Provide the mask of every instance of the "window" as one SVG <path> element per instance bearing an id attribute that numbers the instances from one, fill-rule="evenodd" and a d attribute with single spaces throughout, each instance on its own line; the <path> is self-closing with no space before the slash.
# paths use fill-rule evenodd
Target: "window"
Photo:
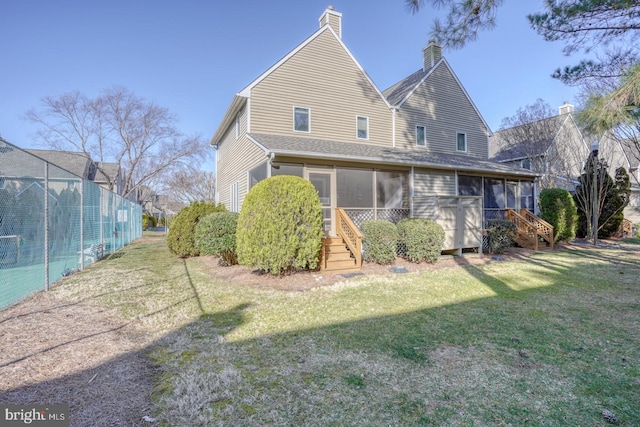
<path id="1" fill-rule="evenodd" d="M 294 131 L 303 132 L 310 132 L 310 111 L 308 108 L 300 107 L 294 107 Z"/>
<path id="2" fill-rule="evenodd" d="M 426 130 L 425 126 L 416 126 L 416 145 L 419 146 L 426 146 Z"/>
<path id="3" fill-rule="evenodd" d="M 250 189 L 259 182 L 267 178 L 267 163 L 262 163 L 248 172 L 248 188 Z"/>
<path id="4" fill-rule="evenodd" d="M 235 120 L 235 135 L 236 139 L 238 139 L 240 135 L 240 114 L 237 114 Z"/>
<path id="5" fill-rule="evenodd" d="M 521 161 L 521 167 L 528 170 L 531 170 L 531 161 L 530 159 L 526 159 Z"/>
<path id="6" fill-rule="evenodd" d="M 462 152 L 466 152 L 467 150 L 467 137 L 465 133 L 457 133 L 457 151 Z"/>
<path id="7" fill-rule="evenodd" d="M 239 184 L 240 183 L 236 182 L 230 185 L 230 211 L 233 212 L 239 212 Z"/>
<path id="8" fill-rule="evenodd" d="M 358 116 L 357 117 L 357 138 L 360 139 L 368 139 L 368 117 Z"/>

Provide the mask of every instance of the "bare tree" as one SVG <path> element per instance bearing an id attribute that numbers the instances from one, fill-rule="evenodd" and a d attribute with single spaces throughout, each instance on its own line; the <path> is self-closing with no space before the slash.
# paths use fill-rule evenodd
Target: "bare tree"
<path id="1" fill-rule="evenodd" d="M 581 155 L 586 156 L 584 144 L 581 140 L 579 131 L 575 127 L 570 114 L 557 115 L 552 107 L 541 99 L 537 99 L 535 103 L 519 109 L 513 116 L 503 119 L 500 129 L 492 139 L 492 150 L 495 154 L 496 159 L 507 162 L 526 161 L 532 170 L 541 174 L 540 184 L 541 188 L 561 188 L 570 189 L 572 185 L 572 178 L 580 174 L 583 159 L 576 158 L 576 147 L 580 148 Z"/>
<path id="2" fill-rule="evenodd" d="M 108 168 L 102 168 L 102 163 L 115 162 L 122 167 L 124 182 L 123 194 L 126 198 L 142 185 L 151 185 L 162 173 L 172 169 L 179 169 L 187 165 L 198 165 L 206 153 L 206 145 L 200 136 L 186 136 L 176 129 L 176 117 L 166 109 L 135 95 L 124 87 L 114 87 L 105 90 L 100 96 L 92 99 L 79 92 L 66 93 L 57 97 L 46 97 L 42 99 L 43 109 L 29 109 L 25 115 L 28 120 L 39 125 L 38 136 L 44 144 L 56 149 L 63 149 L 83 152 L 98 162 L 97 168 L 113 183 L 114 178 Z"/>
<path id="3" fill-rule="evenodd" d="M 193 170 L 182 170 L 175 173 L 168 177 L 164 183 L 163 193 L 172 201 L 180 202 L 186 204 L 197 201 L 213 202 L 215 199 L 215 174 L 209 171 Z"/>

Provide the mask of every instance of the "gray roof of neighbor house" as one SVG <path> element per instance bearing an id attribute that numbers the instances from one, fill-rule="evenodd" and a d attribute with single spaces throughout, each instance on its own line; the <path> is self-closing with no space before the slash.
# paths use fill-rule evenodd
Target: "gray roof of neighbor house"
<path id="1" fill-rule="evenodd" d="M 501 164 L 491 161 L 467 156 L 436 153 L 420 150 L 400 150 L 371 144 L 359 143 L 350 143 L 299 137 L 264 134 L 248 134 L 249 138 L 265 151 L 265 155 L 286 156 L 309 158 L 343 160 L 361 163 L 411 166 L 472 172 L 491 172 L 531 177 L 539 176 L 539 174 L 523 169 Z"/>
<path id="2" fill-rule="evenodd" d="M 96 162 L 95 164 L 88 154 L 79 152 L 33 149 L 24 150 L 52 164 L 84 179 L 99 183 L 108 183 L 110 179 L 98 168 L 102 168 L 109 176 L 111 181 L 115 180 L 118 174 L 120 167 L 118 163 L 104 162 Z"/>
<path id="3" fill-rule="evenodd" d="M 541 138 L 534 141 L 519 141 L 518 145 L 504 148 L 497 152 L 491 159 L 500 162 L 523 159 L 532 155 L 532 149 L 539 150 L 538 156 L 544 156 L 547 151 L 554 141 L 557 134 L 565 122 L 567 115 L 557 115 L 534 122 L 496 131 L 490 137 L 490 144 L 494 141 L 498 141 L 502 138 L 506 138 L 509 133 L 517 133 L 518 128 L 530 127 L 535 126 L 540 128 L 539 134 L 543 133 L 548 135 L 545 139 Z M 535 129 L 524 130 L 524 134 L 533 133 Z M 529 144 L 534 144 L 532 148 Z"/>
<path id="4" fill-rule="evenodd" d="M 87 154 L 80 152 L 61 151 L 34 149 L 26 149 L 26 151 L 73 174 L 86 179 L 89 179 L 89 175 L 91 171 L 92 161 Z"/>

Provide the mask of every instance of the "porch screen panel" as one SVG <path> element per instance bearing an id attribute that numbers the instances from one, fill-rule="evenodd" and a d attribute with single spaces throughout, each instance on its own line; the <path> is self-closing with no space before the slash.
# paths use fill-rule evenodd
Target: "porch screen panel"
<path id="1" fill-rule="evenodd" d="M 248 186 L 250 190 L 254 186 L 259 182 L 267 178 L 267 163 L 262 163 L 249 171 L 249 181 Z"/>
<path id="2" fill-rule="evenodd" d="M 461 196 L 482 196 L 482 177 L 474 176 L 458 175 L 458 194 Z"/>
<path id="3" fill-rule="evenodd" d="M 409 209 L 409 195 L 408 174 L 404 172 L 395 172 L 377 171 L 376 176 L 377 206 L 380 210 L 381 208 L 390 209 Z"/>
<path id="4" fill-rule="evenodd" d="M 366 170 L 346 169 L 340 168 L 336 170 L 337 176 L 337 206 L 344 208 L 374 208 L 373 197 L 373 170 Z"/>
<path id="5" fill-rule="evenodd" d="M 534 212 L 534 187 L 533 182 L 520 181 L 520 208 L 530 210 L 528 211 Z"/>
<path id="6" fill-rule="evenodd" d="M 505 199 L 505 183 L 503 179 L 488 178 L 484 178 L 484 202 L 485 218 L 486 220 L 495 219 L 504 219 Z"/>
<path id="7" fill-rule="evenodd" d="M 280 164 L 276 165 L 273 165 L 271 171 L 271 176 L 284 175 L 290 175 L 294 176 L 303 177 L 303 166 L 294 164 Z"/>

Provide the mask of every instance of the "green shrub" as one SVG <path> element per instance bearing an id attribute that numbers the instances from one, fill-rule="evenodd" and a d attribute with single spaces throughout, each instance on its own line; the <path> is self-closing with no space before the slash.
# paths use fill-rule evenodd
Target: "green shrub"
<path id="1" fill-rule="evenodd" d="M 147 230 L 149 227 L 149 216 L 143 213 L 142 216 L 142 228 L 143 230 Z"/>
<path id="2" fill-rule="evenodd" d="M 489 247 L 490 252 L 497 254 L 503 253 L 510 247 L 514 246 L 514 239 L 517 231 L 516 226 L 513 222 L 499 219 L 493 219 L 488 221 L 488 226 L 487 231 L 488 235 Z"/>
<path id="3" fill-rule="evenodd" d="M 261 181 L 250 190 L 245 199 L 238 220 L 238 226 L 236 235 L 238 263 L 276 274 L 281 274 L 297 269 L 318 269 L 323 233 L 322 207 L 316 189 L 310 182 L 298 177 L 282 175 L 269 178 Z"/>
<path id="4" fill-rule="evenodd" d="M 371 261 L 380 264 L 387 264 L 392 263 L 395 259 L 397 246 L 400 237 L 396 225 L 388 221 L 376 220 L 362 222 L 361 226 L 361 230 L 363 234 L 363 240 L 364 260 Z"/>
<path id="5" fill-rule="evenodd" d="M 398 221 L 397 228 L 401 242 L 405 247 L 405 256 L 409 261 L 418 263 L 423 261 L 427 261 L 431 263 L 436 263 L 441 253 L 445 237 L 445 233 L 442 227 L 434 221 L 420 218 L 414 218 Z"/>
<path id="6" fill-rule="evenodd" d="M 564 189 L 554 188 L 544 189 L 540 192 L 540 200 L 541 218 L 546 221 L 554 227 L 554 237 L 555 241 L 570 241 L 575 239 L 578 220 L 577 208 L 574 200 L 570 193 Z"/>
<path id="7" fill-rule="evenodd" d="M 195 244 L 195 229 L 200 219 L 211 213 L 226 211 L 223 205 L 216 206 L 214 203 L 194 202 L 189 206 L 182 208 L 178 214 L 172 219 L 170 228 L 167 237 L 167 241 L 170 251 L 181 257 L 196 256 L 200 254 Z"/>
<path id="8" fill-rule="evenodd" d="M 208 215 L 201 219 L 198 223 L 195 230 L 195 240 L 197 249 L 203 254 L 219 255 L 227 265 L 233 265 L 237 264 L 236 244 L 236 234 L 237 222 L 239 214 L 234 212 L 217 212 Z"/>

